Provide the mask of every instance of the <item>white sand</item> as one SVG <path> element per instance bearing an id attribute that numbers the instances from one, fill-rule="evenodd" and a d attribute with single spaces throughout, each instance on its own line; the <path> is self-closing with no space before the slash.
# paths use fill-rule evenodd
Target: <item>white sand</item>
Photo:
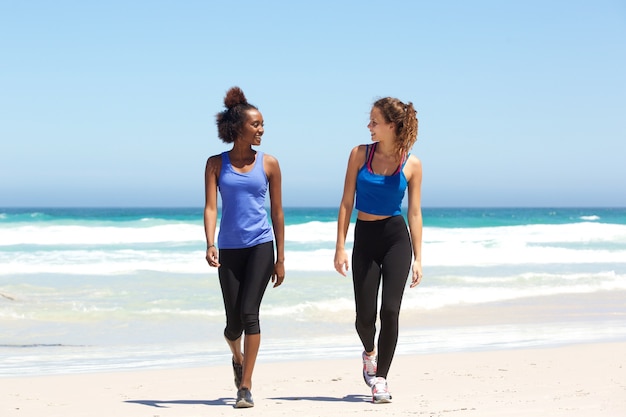
<path id="1" fill-rule="evenodd" d="M 423 355 L 397 355 L 388 378 L 393 397 L 392 404 L 371 404 L 369 388 L 362 381 L 359 351 L 355 353 L 355 359 L 294 362 L 258 362 L 252 390 L 256 405 L 251 409 L 233 409 L 235 390 L 230 366 L 166 370 L 5 378 L 0 379 L 0 417 L 79 417 L 102 416 L 110 417 L 225 416 L 241 415 L 260 416 L 368 416 L 375 415 L 398 416 L 569 416 L 599 416 L 626 417 L 626 343 L 605 343 L 551 348 Z"/>

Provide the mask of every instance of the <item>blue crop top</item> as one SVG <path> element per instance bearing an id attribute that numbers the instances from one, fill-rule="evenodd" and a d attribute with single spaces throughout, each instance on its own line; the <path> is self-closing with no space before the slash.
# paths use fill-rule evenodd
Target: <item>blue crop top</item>
<path id="1" fill-rule="evenodd" d="M 263 166 L 263 152 L 258 151 L 254 165 L 251 171 L 244 173 L 237 172 L 233 168 L 227 151 L 221 154 L 222 162 L 218 185 L 222 200 L 222 209 L 218 239 L 218 247 L 224 249 L 236 249 L 250 247 L 273 240 L 273 232 L 269 223 L 265 206 L 265 198 L 268 187 L 268 181 Z"/>
<path id="2" fill-rule="evenodd" d="M 374 143 L 372 146 L 366 145 L 366 161 L 357 174 L 356 185 L 356 209 L 363 212 L 376 215 L 385 215 L 392 216 L 401 214 L 401 206 L 408 183 L 402 169 L 406 163 L 408 156 L 404 158 L 402 162 L 394 174 L 389 176 L 376 174 L 373 171 L 371 166 L 377 143 Z"/>

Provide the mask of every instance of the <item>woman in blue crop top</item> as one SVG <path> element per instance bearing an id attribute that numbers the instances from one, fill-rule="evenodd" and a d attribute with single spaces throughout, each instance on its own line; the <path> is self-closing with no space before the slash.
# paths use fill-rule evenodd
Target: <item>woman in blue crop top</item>
<path id="1" fill-rule="evenodd" d="M 248 408 L 254 405 L 251 393 L 253 371 L 260 345 L 259 309 L 264 293 L 270 280 L 274 283 L 274 287 L 281 285 L 285 276 L 284 261 L 284 220 L 281 191 L 281 172 L 277 159 L 251 147 L 260 145 L 264 131 L 263 117 L 256 107 L 248 103 L 241 89 L 234 87 L 227 92 L 224 102 L 227 109 L 217 114 L 218 136 L 226 143 L 233 143 L 232 150 L 208 158 L 205 171 L 205 200 L 204 223 L 207 246 L 206 259 L 211 267 L 217 267 L 225 307 L 226 323 L 224 335 L 233 355 L 232 363 L 237 394 L 235 408 Z M 222 197 L 221 217 L 217 247 L 215 237 L 218 209 L 218 191 Z M 271 226 L 268 221 L 264 202 L 269 190 Z M 276 247 L 276 260 L 274 256 L 274 243 Z"/>
<path id="2" fill-rule="evenodd" d="M 339 209 L 336 248 L 334 263 L 336 271 L 345 276 L 350 264 L 345 244 L 353 207 L 357 208 L 357 218 L 354 230 L 354 242 L 351 260 L 356 312 L 355 327 L 363 345 L 363 379 L 372 389 L 372 400 L 376 403 L 391 402 L 391 396 L 387 382 L 387 377 L 397 345 L 399 313 L 404 290 L 409 274 L 411 275 L 411 288 L 417 286 L 422 278 L 421 253 L 422 229 L 421 198 L 422 167 L 420 159 L 408 153 L 417 139 L 418 120 L 412 103 L 406 104 L 395 98 L 388 97 L 377 100 L 372 107 L 368 126 L 373 144 L 356 146 L 351 152 L 346 173 L 343 195 Z M 401 211 L 401 205 L 406 192 L 408 203 L 408 228 Z M 377 345 L 375 340 L 377 313 L 380 318 L 380 330 Z M 377 300 L 382 282 L 382 302 L 378 313 Z"/>

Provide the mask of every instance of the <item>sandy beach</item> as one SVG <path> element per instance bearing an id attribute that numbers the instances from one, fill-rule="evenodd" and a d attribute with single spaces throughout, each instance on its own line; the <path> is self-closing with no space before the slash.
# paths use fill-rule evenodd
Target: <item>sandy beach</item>
<path id="1" fill-rule="evenodd" d="M 605 343 L 600 344 L 581 344 L 539 349 L 507 350 L 420 355 L 397 355 L 388 379 L 393 396 L 392 404 L 371 404 L 368 388 L 361 379 L 358 351 L 354 360 L 322 360 L 291 362 L 258 362 L 255 374 L 255 385 L 252 390 L 256 405 L 251 409 L 234 409 L 234 390 L 231 367 L 227 366 L 125 372 L 0 378 L 0 414 L 4 417 L 78 417 L 101 416 L 149 417 L 184 416 L 227 416 L 244 414 L 258 416 L 337 416 L 341 415 L 440 416 L 590 416 L 626 417 L 626 343 Z"/>

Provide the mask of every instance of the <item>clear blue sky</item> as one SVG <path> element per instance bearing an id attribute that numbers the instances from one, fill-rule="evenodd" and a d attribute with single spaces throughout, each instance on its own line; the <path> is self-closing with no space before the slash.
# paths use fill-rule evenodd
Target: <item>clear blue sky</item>
<path id="1" fill-rule="evenodd" d="M 228 149 L 216 136 L 215 114 L 222 109 L 226 89 L 237 84 L 265 116 L 266 130 L 261 149 L 277 157 L 282 167 L 284 206 L 336 206 L 340 201 L 348 154 L 353 146 L 370 141 L 367 125 L 371 103 L 378 97 L 391 95 L 415 104 L 420 122 L 419 138 L 413 150 L 424 166 L 423 206 L 626 206 L 626 4 L 623 0 L 565 1 L 326 1 L 22 1 L 0 0 L 0 206 L 203 206 L 203 169 L 207 157 Z"/>

